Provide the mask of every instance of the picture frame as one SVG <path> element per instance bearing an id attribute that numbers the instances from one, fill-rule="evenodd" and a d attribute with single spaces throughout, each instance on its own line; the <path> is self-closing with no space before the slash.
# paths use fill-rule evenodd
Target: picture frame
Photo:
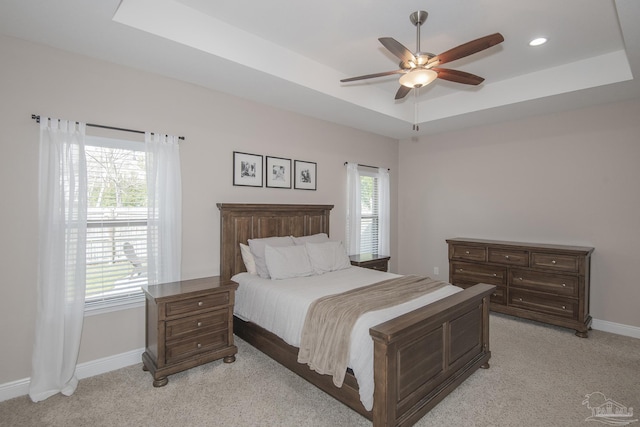
<path id="1" fill-rule="evenodd" d="M 291 177 L 292 173 L 291 168 L 291 159 L 267 156 L 266 159 L 265 175 L 266 179 L 266 187 L 273 188 L 282 188 L 291 189 Z"/>
<path id="2" fill-rule="evenodd" d="M 294 164 L 295 166 L 295 172 L 294 187 L 295 189 L 312 190 L 317 190 L 317 164 L 314 162 L 303 161 L 299 160 L 295 160 Z"/>
<path id="3" fill-rule="evenodd" d="M 254 154 L 233 151 L 233 186 L 240 186 L 263 187 L 263 156 Z"/>

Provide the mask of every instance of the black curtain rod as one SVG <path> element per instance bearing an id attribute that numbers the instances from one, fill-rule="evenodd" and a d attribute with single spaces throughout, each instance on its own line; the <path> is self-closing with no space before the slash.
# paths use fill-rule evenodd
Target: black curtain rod
<path id="1" fill-rule="evenodd" d="M 378 169 L 380 167 L 367 165 L 361 164 L 357 164 L 358 166 L 363 167 Z M 344 165 L 346 165 L 350 162 L 345 162 Z M 390 168 L 387 168 L 388 171 L 390 171 Z"/>
<path id="2" fill-rule="evenodd" d="M 109 126 L 96 124 L 87 123 L 86 126 L 120 131 L 143 134 L 146 132 L 144 131 L 136 130 Z M 38 115 L 32 114 L 32 119 L 36 120 L 37 123 L 40 123 L 40 116 Z M 185 136 L 179 136 L 178 139 L 181 140 L 185 140 Z"/>

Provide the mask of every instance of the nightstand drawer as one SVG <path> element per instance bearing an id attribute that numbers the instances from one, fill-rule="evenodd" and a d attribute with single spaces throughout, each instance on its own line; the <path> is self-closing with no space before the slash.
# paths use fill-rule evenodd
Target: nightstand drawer
<path id="1" fill-rule="evenodd" d="M 190 335 L 200 334 L 222 329 L 226 329 L 229 319 L 229 309 L 223 309 L 215 311 L 204 313 L 200 315 L 191 316 L 176 320 L 166 321 L 166 340 L 178 339 Z"/>
<path id="2" fill-rule="evenodd" d="M 543 273 L 526 270 L 514 269 L 510 271 L 509 285 L 515 287 L 520 287 L 542 292 L 546 292 L 561 295 L 578 297 L 578 293 L 579 281 L 577 277 Z"/>
<path id="3" fill-rule="evenodd" d="M 378 261 L 373 261 L 366 263 L 366 268 L 371 269 L 382 271 L 386 272 L 388 267 L 387 268 L 388 264 L 387 260 L 382 260 Z M 364 264 L 363 267 L 365 267 Z"/>
<path id="4" fill-rule="evenodd" d="M 541 313 L 574 319 L 578 317 L 578 304 L 577 300 L 545 296 L 518 290 L 510 289 L 509 296 L 509 304 L 513 307 L 521 308 Z"/>
<path id="5" fill-rule="evenodd" d="M 575 256 L 533 252 L 532 255 L 532 268 L 538 268 L 551 269 L 570 272 L 579 272 L 579 258 Z"/>
<path id="6" fill-rule="evenodd" d="M 188 358 L 199 353 L 204 353 L 213 351 L 229 346 L 228 337 L 229 335 L 226 329 L 216 332 L 183 340 L 173 341 L 166 344 L 166 363 L 169 364 Z"/>
<path id="7" fill-rule="evenodd" d="M 215 307 L 228 305 L 230 301 L 229 294 L 228 292 L 220 292 L 220 293 L 204 295 L 199 297 L 186 299 L 173 302 L 168 302 L 166 305 L 166 316 L 167 318 L 184 314 L 210 309 Z"/>

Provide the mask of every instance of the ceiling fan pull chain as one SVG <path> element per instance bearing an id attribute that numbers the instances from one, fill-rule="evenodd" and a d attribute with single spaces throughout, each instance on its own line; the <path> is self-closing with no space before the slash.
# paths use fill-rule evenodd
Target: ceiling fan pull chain
<path id="1" fill-rule="evenodd" d="M 414 91 L 414 121 L 413 130 L 417 132 L 418 130 L 419 132 L 418 117 L 418 96 L 419 88 L 415 88 Z"/>

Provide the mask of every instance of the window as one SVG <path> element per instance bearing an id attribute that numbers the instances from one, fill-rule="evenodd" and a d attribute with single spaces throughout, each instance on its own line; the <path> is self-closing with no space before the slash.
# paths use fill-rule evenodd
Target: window
<path id="1" fill-rule="evenodd" d="M 350 254 L 367 253 L 389 254 L 389 177 L 388 170 L 382 168 L 360 167 L 356 164 L 349 162 L 348 167 L 347 191 L 348 195 L 347 220 L 347 249 Z"/>
<path id="2" fill-rule="evenodd" d="M 372 175 L 360 172 L 360 202 L 361 206 L 360 235 L 360 253 L 378 253 L 379 220 L 378 185 L 378 178 Z"/>
<path id="3" fill-rule="evenodd" d="M 147 195 L 146 166 L 144 144 L 137 142 L 87 136 L 85 150 L 86 155 L 88 200 L 86 250 L 86 284 L 85 307 L 90 310 L 107 305 L 116 305 L 138 301 L 143 298 L 140 285 L 147 283 Z"/>

